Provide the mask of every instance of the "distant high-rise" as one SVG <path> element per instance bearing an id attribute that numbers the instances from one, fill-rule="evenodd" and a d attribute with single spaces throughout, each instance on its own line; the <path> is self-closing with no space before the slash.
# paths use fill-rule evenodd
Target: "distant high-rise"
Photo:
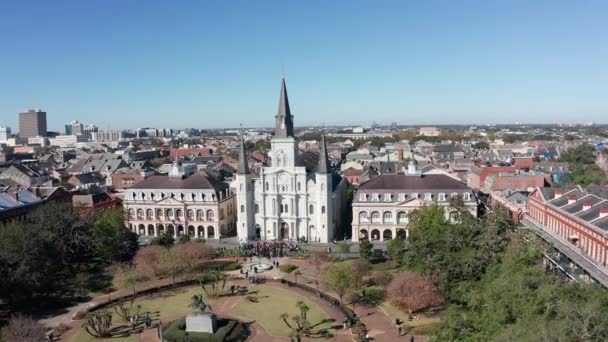
<path id="1" fill-rule="evenodd" d="M 20 137 L 26 137 L 47 136 L 47 127 L 46 112 L 39 109 L 32 110 L 34 109 L 19 113 L 19 133 Z"/>
<path id="2" fill-rule="evenodd" d="M 65 134 L 68 135 L 84 135 L 84 133 L 83 124 L 77 121 L 74 121 L 69 124 L 65 126 Z"/>
<path id="3" fill-rule="evenodd" d="M 11 135 L 11 128 L 9 127 L 0 127 L 0 143 L 6 142 L 10 137 Z"/>

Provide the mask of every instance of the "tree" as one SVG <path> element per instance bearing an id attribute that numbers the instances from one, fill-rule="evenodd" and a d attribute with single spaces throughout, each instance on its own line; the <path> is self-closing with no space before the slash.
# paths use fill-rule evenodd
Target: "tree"
<path id="1" fill-rule="evenodd" d="M 148 278 L 154 278 L 162 275 L 162 271 L 159 266 L 160 262 L 160 258 L 161 252 L 166 248 L 156 245 L 152 245 L 139 249 L 134 257 L 133 262 L 139 274 Z"/>
<path id="2" fill-rule="evenodd" d="M 414 272 L 401 272 L 395 276 L 386 289 L 386 297 L 396 306 L 407 310 L 411 313 L 424 309 L 441 306 L 446 303 L 439 290 L 434 284 L 431 278 Z"/>
<path id="3" fill-rule="evenodd" d="M 331 260 L 328 254 L 322 251 L 313 251 L 309 258 L 308 262 L 313 266 L 314 271 L 313 276 L 316 288 L 317 293 L 319 293 L 319 280 L 322 273 L 327 264 Z"/>
<path id="4" fill-rule="evenodd" d="M 175 248 L 169 248 L 161 251 L 159 259 L 159 267 L 162 272 L 166 275 L 172 278 L 173 285 L 175 285 L 177 277 L 183 275 L 191 269 L 191 261 L 187 254 L 180 250 Z"/>
<path id="5" fill-rule="evenodd" d="M 488 142 L 484 141 L 481 141 L 476 143 L 471 146 L 473 149 L 480 150 L 488 150 L 490 147 Z"/>
<path id="6" fill-rule="evenodd" d="M 133 299 L 136 295 L 136 289 L 138 284 L 145 279 L 141 271 L 132 265 L 126 264 L 119 264 L 114 267 L 114 281 L 119 288 L 131 289 L 133 293 Z"/>
<path id="7" fill-rule="evenodd" d="M 367 239 L 365 240 L 361 240 L 359 243 L 360 257 L 368 261 L 371 257 L 373 248 L 373 244 L 368 240 Z"/>
<path id="8" fill-rule="evenodd" d="M 226 276 L 222 272 L 217 269 L 213 269 L 206 274 L 197 276 L 197 279 L 204 292 L 210 297 L 218 297 L 224 291 L 226 283 Z M 210 285 L 210 291 L 206 288 L 208 282 Z"/>
<path id="9" fill-rule="evenodd" d="M 330 290 L 335 292 L 339 297 L 341 305 L 343 297 L 351 287 L 353 282 L 351 266 L 350 264 L 345 262 L 340 263 L 335 263 L 330 265 L 324 273 L 322 278 L 324 283 Z"/>
<path id="10" fill-rule="evenodd" d="M 9 319 L 8 323 L 0 335 L 0 337 L 5 337 L 7 342 L 39 342 L 45 340 L 46 332 L 46 328 L 33 319 L 29 316 L 25 316 L 21 314 L 16 314 Z"/>
<path id="11" fill-rule="evenodd" d="M 365 259 L 356 259 L 352 261 L 351 266 L 351 274 L 354 288 L 359 289 L 362 283 L 364 277 L 371 271 L 372 267 L 370 263 Z"/>
<path id="12" fill-rule="evenodd" d="M 102 311 L 97 311 L 88 315 L 84 324 L 85 331 L 94 337 L 99 338 L 105 338 L 110 337 L 110 331 L 112 324 L 112 314 L 105 310 L 100 310 Z"/>
<path id="13" fill-rule="evenodd" d="M 291 338 L 296 341 L 300 342 L 304 336 L 314 338 L 323 337 L 328 338 L 332 335 L 325 329 L 315 329 L 321 322 L 314 325 L 309 322 L 307 314 L 310 308 L 307 304 L 302 301 L 298 301 L 296 305 L 300 313 L 291 317 L 289 321 L 289 315 L 286 313 L 281 314 L 280 317 L 289 329 L 291 329 Z"/>
<path id="14" fill-rule="evenodd" d="M 117 208 L 103 211 L 96 219 L 92 227 L 91 233 L 95 249 L 96 254 L 104 260 L 123 262 L 131 260 L 139 247 L 137 234 L 125 227 L 124 221 L 125 219 L 123 209 Z"/>
<path id="15" fill-rule="evenodd" d="M 152 238 L 151 244 L 153 245 L 157 245 L 162 246 L 168 248 L 174 245 L 175 240 L 173 236 L 174 235 L 168 234 L 166 231 L 158 236 L 153 239 Z"/>

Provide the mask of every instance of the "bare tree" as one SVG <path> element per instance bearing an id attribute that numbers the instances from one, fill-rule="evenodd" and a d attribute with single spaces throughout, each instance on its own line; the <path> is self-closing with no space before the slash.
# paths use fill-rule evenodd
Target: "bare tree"
<path id="1" fill-rule="evenodd" d="M 159 265 L 160 253 L 166 249 L 160 246 L 154 245 L 142 248 L 137 252 L 134 258 L 133 262 L 136 268 L 140 273 L 148 278 L 155 278 L 161 275 L 161 271 Z"/>
<path id="2" fill-rule="evenodd" d="M 172 278 L 173 285 L 175 285 L 177 277 L 182 275 L 186 273 L 191 270 L 191 261 L 188 254 L 179 249 L 173 248 L 162 250 L 160 255 L 159 262 L 159 267 L 163 274 Z"/>
<path id="3" fill-rule="evenodd" d="M 402 272 L 395 276 L 386 289 L 386 296 L 391 303 L 403 309 L 407 310 L 410 314 L 422 309 L 444 305 L 445 301 L 439 290 L 430 278 L 414 272 Z"/>
<path id="4" fill-rule="evenodd" d="M 37 342 L 45 340 L 46 330 L 43 326 L 29 316 L 25 316 L 18 313 L 10 318 L 7 325 L 3 330 L 2 336 L 6 339 L 7 342 Z"/>
<path id="5" fill-rule="evenodd" d="M 342 304 L 342 300 L 344 296 L 347 292 L 351 288 L 353 284 L 352 279 L 352 272 L 349 264 L 345 262 L 340 263 L 335 263 L 329 266 L 326 271 L 322 274 L 323 281 L 329 289 L 333 291 L 338 295 L 340 300 L 340 304 Z"/>
<path id="6" fill-rule="evenodd" d="M 313 276 L 316 288 L 317 293 L 319 293 L 319 287 L 320 277 L 322 273 L 327 266 L 330 259 L 329 255 L 325 252 L 321 251 L 314 251 L 310 256 L 308 261 L 313 267 Z"/>
<path id="7" fill-rule="evenodd" d="M 370 263 L 365 259 L 360 258 L 352 261 L 351 266 L 353 285 L 354 289 L 359 289 L 362 283 L 364 277 L 371 271 L 372 267 Z"/>

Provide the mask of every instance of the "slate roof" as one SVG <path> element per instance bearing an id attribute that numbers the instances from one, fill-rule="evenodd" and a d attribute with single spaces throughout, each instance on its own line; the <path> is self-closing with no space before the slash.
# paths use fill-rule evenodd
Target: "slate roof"
<path id="1" fill-rule="evenodd" d="M 172 189 L 191 190 L 195 189 L 197 190 L 212 189 L 218 191 L 226 189 L 228 185 L 222 182 L 214 180 L 205 175 L 195 174 L 184 178 L 158 175 L 159 176 L 152 176 L 134 185 L 131 189 Z"/>
<path id="2" fill-rule="evenodd" d="M 364 184 L 360 185 L 359 190 L 390 190 L 399 189 L 422 190 L 471 190 L 466 185 L 448 176 L 439 174 L 435 175 L 424 175 L 418 176 L 412 175 L 386 174 L 374 178 Z"/>

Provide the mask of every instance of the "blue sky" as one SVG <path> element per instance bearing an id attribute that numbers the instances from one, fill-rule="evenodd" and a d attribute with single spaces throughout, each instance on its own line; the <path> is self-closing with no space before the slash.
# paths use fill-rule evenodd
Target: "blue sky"
<path id="1" fill-rule="evenodd" d="M 48 111 L 49 128 L 57 130 L 73 118 L 105 128 L 140 127 L 199 127 L 270 126 L 276 111 L 282 66 L 284 66 L 296 126 L 318 124 L 369 124 L 372 120 L 405 124 L 543 122 L 608 122 L 608 1 L 519 1 L 515 0 L 445 1 L 290 1 L 154 1 L 112 0 L 0 1 L 0 125 L 17 126 L 17 112 L 27 108 L 42 108 Z"/>

